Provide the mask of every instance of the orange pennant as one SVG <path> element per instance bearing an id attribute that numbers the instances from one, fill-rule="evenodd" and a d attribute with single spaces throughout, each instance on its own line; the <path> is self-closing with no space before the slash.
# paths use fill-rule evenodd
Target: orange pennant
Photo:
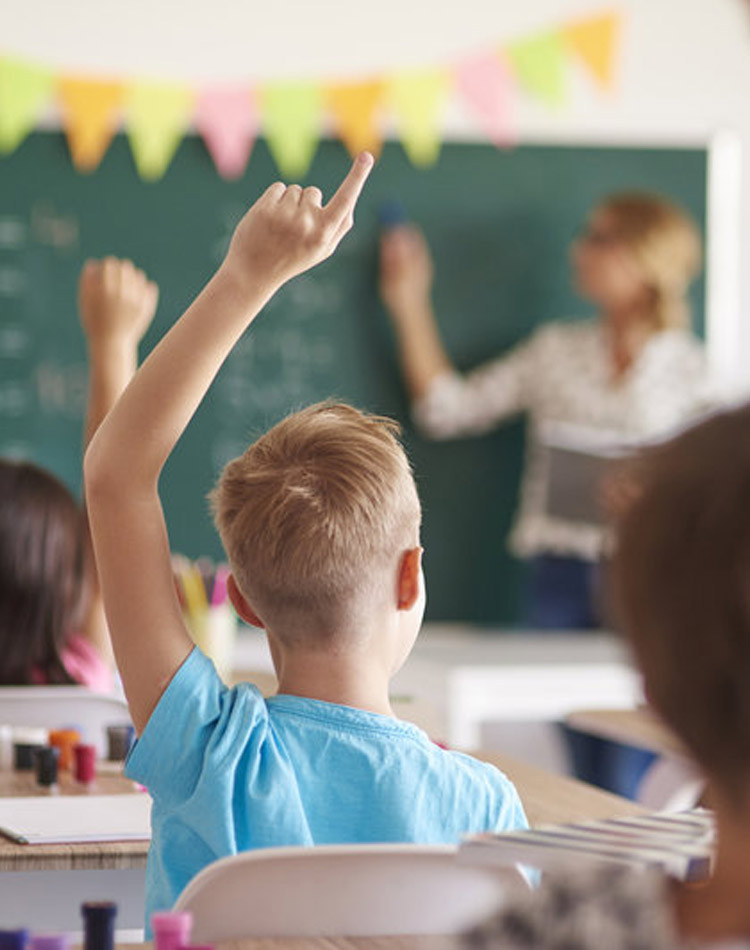
<path id="1" fill-rule="evenodd" d="M 115 81 L 102 81 L 73 77 L 66 77 L 59 80 L 58 91 L 68 143 L 74 164 L 79 171 L 89 172 L 95 170 L 101 161 L 111 141 L 118 123 L 118 112 L 123 100 L 123 86 Z"/>
<path id="2" fill-rule="evenodd" d="M 326 88 L 325 93 L 326 101 L 336 121 L 339 137 L 353 157 L 363 150 L 369 151 L 377 158 L 382 148 L 382 134 L 378 124 L 378 112 L 384 93 L 383 83 L 377 80 L 356 83 L 333 85 Z"/>
<path id="3" fill-rule="evenodd" d="M 613 11 L 606 14 L 585 19 L 568 25 L 562 31 L 563 38 L 567 46 L 579 56 L 602 87 L 611 89 L 614 81 L 615 53 L 619 38 L 621 25 L 621 16 Z"/>

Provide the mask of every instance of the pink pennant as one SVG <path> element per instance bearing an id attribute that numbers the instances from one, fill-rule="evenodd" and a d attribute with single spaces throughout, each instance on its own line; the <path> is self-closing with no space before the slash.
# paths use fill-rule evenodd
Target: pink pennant
<path id="1" fill-rule="evenodd" d="M 196 126 L 203 139 L 220 175 L 227 179 L 236 179 L 243 174 L 251 152 L 257 129 L 257 118 L 251 91 L 245 86 L 223 86 L 207 88 L 199 94 L 194 119 Z"/>
<path id="2" fill-rule="evenodd" d="M 489 139 L 499 147 L 507 147 L 513 144 L 516 138 L 513 119 L 514 83 L 512 75 L 501 55 L 488 52 L 466 60 L 459 64 L 456 70 L 456 87 L 477 116 Z"/>

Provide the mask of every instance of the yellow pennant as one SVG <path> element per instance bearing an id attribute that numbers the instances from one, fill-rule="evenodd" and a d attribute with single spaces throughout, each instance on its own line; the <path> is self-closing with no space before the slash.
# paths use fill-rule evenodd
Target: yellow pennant
<path id="1" fill-rule="evenodd" d="M 613 87 L 616 56 L 615 54 L 619 41 L 621 29 L 621 17 L 617 12 L 613 11 L 606 14 L 571 23 L 563 29 L 562 35 L 567 46 L 580 57 L 602 87 L 610 89 Z"/>
<path id="2" fill-rule="evenodd" d="M 171 161 L 190 121 L 193 99 L 190 90 L 183 85 L 151 82 L 136 82 L 128 86 L 125 95 L 125 107 L 128 136 L 138 174 L 145 180 L 154 181 L 162 177 Z"/>
<path id="3" fill-rule="evenodd" d="M 293 179 L 304 178 L 313 159 L 319 138 L 322 110 L 321 93 L 313 83 L 298 81 L 269 83 L 258 90 L 263 129 L 270 150 L 282 176 Z"/>
<path id="4" fill-rule="evenodd" d="M 442 110 L 450 90 L 450 78 L 447 70 L 437 68 L 423 71 L 397 74 L 387 80 L 386 91 L 387 99 L 397 121 L 401 140 L 407 155 L 414 165 L 424 167 L 434 164 L 438 159 L 441 141 L 440 122 Z"/>
<path id="5" fill-rule="evenodd" d="M 8 154 L 15 150 L 34 127 L 39 115 L 47 104 L 53 92 L 54 82 L 51 72 L 35 65 L 11 58 L 2 58 L 0 62 L 0 153 Z"/>
<path id="6" fill-rule="evenodd" d="M 120 83 L 112 81 L 100 81 L 75 77 L 65 77 L 58 82 L 58 92 L 68 144 L 75 167 L 80 171 L 91 172 L 98 167 L 111 141 L 118 123 L 118 112 L 123 100 L 124 90 Z"/>
<path id="7" fill-rule="evenodd" d="M 384 93 L 383 83 L 379 79 L 357 83 L 331 85 L 325 90 L 326 101 L 334 117 L 340 138 L 353 157 L 363 150 L 367 150 L 377 157 L 382 149 L 382 134 L 379 127 L 378 116 Z"/>

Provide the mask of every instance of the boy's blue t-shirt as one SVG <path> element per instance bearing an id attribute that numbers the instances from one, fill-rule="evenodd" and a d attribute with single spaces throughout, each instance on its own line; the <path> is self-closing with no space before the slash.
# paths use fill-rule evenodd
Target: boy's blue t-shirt
<path id="1" fill-rule="evenodd" d="M 169 683 L 127 761 L 126 774 L 147 787 L 153 798 L 152 839 L 147 868 L 147 923 L 153 911 L 169 909 L 189 880 L 211 861 L 249 849 L 291 845 L 400 842 L 455 843 L 466 833 L 528 827 L 524 812 L 513 784 L 495 767 L 462 754 L 440 749 L 415 725 L 360 709 L 289 695 L 264 699 L 257 688 L 247 682 L 230 689 L 221 681 L 210 661 L 195 648 Z"/>

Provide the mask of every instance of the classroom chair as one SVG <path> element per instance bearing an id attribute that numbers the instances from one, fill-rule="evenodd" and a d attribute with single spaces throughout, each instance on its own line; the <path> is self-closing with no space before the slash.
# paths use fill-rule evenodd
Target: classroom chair
<path id="1" fill-rule="evenodd" d="M 130 722 L 130 714 L 125 700 L 116 696 L 95 693 L 83 686 L 2 686 L 0 690 L 0 725 L 40 727 L 54 729 L 70 726 L 80 728 L 83 741 L 96 745 L 99 756 L 105 756 L 107 752 L 106 727 Z"/>
<path id="2" fill-rule="evenodd" d="M 193 941 L 201 943 L 244 938 L 336 936 L 361 937 L 400 934 L 454 934 L 495 911 L 511 888 L 526 888 L 526 880 L 517 869 L 468 866 L 458 863 L 455 847 L 439 845 L 385 844 L 271 848 L 250 851 L 216 861 L 204 869 L 190 882 L 176 902 L 174 910 L 193 912 Z"/>
<path id="3" fill-rule="evenodd" d="M 673 755 L 664 755 L 657 758 L 641 779 L 637 792 L 636 800 L 651 810 L 672 812 L 685 810 L 696 807 L 700 802 L 706 787 L 705 779 L 694 765 L 685 757 Z"/>

